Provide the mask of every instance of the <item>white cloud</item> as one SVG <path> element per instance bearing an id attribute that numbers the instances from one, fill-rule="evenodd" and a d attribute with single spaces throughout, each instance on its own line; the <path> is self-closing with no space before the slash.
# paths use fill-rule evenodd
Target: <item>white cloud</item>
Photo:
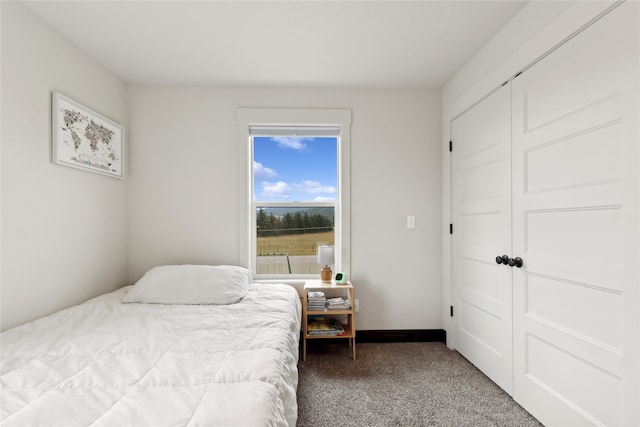
<path id="1" fill-rule="evenodd" d="M 318 181 L 306 180 L 299 184 L 295 184 L 296 188 L 306 193 L 313 194 L 323 193 L 328 194 L 336 194 L 336 188 L 332 186 L 325 186 L 321 185 Z"/>
<path id="2" fill-rule="evenodd" d="M 302 151 L 306 149 L 305 141 L 312 139 L 308 137 L 273 137 L 272 139 L 278 143 L 278 147 L 287 149 L 291 149 L 299 151 Z"/>
<path id="3" fill-rule="evenodd" d="M 276 182 L 271 182 L 263 181 L 262 184 L 263 188 L 262 191 L 262 195 L 266 197 L 288 198 L 291 192 L 291 186 L 285 182 L 280 181 Z"/>
<path id="4" fill-rule="evenodd" d="M 254 172 L 254 176 L 259 179 L 269 179 L 273 178 L 277 176 L 277 173 L 272 169 L 268 168 L 264 166 L 259 162 L 253 161 L 254 167 L 253 165 Z"/>
<path id="5" fill-rule="evenodd" d="M 305 200 L 310 200 L 301 194 L 318 195 L 312 200 L 318 202 L 332 202 L 336 200 L 336 188 L 332 186 L 324 186 L 316 181 L 307 180 L 300 183 L 289 183 L 282 181 L 272 182 L 274 181 L 261 181 L 262 188 L 261 195 L 266 198 L 274 199 Z"/>

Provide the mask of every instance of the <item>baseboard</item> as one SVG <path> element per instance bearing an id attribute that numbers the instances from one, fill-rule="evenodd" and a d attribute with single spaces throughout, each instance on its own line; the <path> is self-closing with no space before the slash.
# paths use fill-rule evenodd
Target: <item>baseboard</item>
<path id="1" fill-rule="evenodd" d="M 356 330 L 356 342 L 361 343 L 374 343 L 397 342 L 439 342 L 446 343 L 446 331 L 442 329 L 422 329 L 418 330 Z"/>

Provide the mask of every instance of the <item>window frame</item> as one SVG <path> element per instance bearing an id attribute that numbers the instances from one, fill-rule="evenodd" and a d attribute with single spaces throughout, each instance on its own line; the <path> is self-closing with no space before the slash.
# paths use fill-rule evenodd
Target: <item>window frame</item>
<path id="1" fill-rule="evenodd" d="M 255 244 L 256 209 L 253 199 L 253 148 L 250 126 L 308 126 L 319 127 L 328 126 L 339 127 L 338 144 L 338 200 L 324 205 L 335 206 L 334 217 L 334 238 L 335 260 L 334 273 L 339 271 L 350 275 L 350 142 L 351 110 L 343 109 L 319 109 L 237 108 L 238 137 L 238 179 L 239 187 L 238 210 L 239 225 L 238 264 L 253 270 L 253 279 L 301 279 L 318 278 L 319 274 L 257 274 L 255 268 Z M 306 206 L 305 203 L 273 202 L 278 206 Z M 321 206 L 323 202 L 311 202 L 311 206 Z"/>

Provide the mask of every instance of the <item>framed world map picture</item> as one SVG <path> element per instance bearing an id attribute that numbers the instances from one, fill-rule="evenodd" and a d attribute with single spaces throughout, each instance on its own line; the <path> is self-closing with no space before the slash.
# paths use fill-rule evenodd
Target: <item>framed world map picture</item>
<path id="1" fill-rule="evenodd" d="M 124 127 L 71 99 L 57 92 L 52 92 L 52 159 L 54 163 L 119 178 L 124 178 Z"/>

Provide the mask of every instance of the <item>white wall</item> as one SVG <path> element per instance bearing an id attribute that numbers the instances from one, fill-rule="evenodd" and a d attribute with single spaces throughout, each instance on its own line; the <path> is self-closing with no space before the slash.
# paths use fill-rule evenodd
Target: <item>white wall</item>
<path id="1" fill-rule="evenodd" d="M 59 91 L 127 127 L 126 85 L 33 14 L 19 2 L 1 2 L 2 35 L 1 104 L 2 125 L 1 186 L 2 194 L 1 327 L 5 329 L 53 312 L 124 285 L 127 278 L 127 234 L 126 181 L 51 164 L 50 138 L 51 90 Z"/>
<path id="2" fill-rule="evenodd" d="M 240 224 L 238 219 L 237 136 L 236 111 L 237 107 L 326 108 L 352 109 L 351 156 L 352 279 L 360 305 L 357 327 L 362 330 L 383 329 L 442 329 L 441 286 L 441 205 L 440 92 L 425 90 L 367 90 L 129 86 L 130 129 L 129 210 L 130 282 L 135 282 L 149 267 L 166 263 L 238 263 L 238 236 Z M 415 215 L 417 226 L 412 230 L 406 229 L 406 215 Z"/>
<path id="3" fill-rule="evenodd" d="M 450 137 L 450 124 L 452 120 L 524 68 L 553 48 L 613 4 L 614 0 L 600 1 L 530 2 L 468 63 L 442 88 L 442 146 L 448 146 Z M 448 232 L 442 234 L 443 271 L 443 306 L 448 307 L 454 304 L 451 286 L 451 238 Z M 449 223 L 451 218 L 450 155 L 448 151 L 442 151 L 442 193 L 443 227 Z M 455 347 L 455 330 L 448 311 L 443 311 L 443 326 L 447 333 L 447 345 Z"/>

